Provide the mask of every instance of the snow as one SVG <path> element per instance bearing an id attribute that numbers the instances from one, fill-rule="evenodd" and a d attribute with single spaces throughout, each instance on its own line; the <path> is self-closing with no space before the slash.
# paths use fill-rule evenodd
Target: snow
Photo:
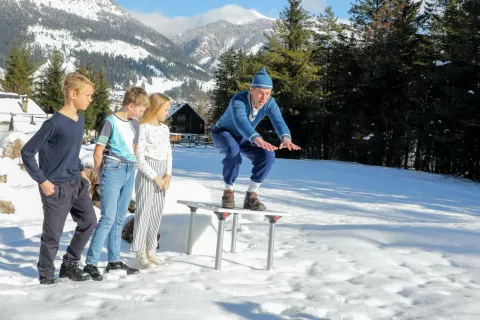
<path id="1" fill-rule="evenodd" d="M 11 117 L 11 113 L 16 114 L 34 114 L 39 116 L 46 115 L 44 111 L 32 100 L 28 98 L 27 113 L 22 110 L 22 100 L 20 95 L 13 93 L 8 93 L 0 92 L 0 108 L 1 112 L 0 115 L 0 121 L 10 121 Z"/>
<path id="2" fill-rule="evenodd" d="M 22 100 L 19 95 L 11 93 L 4 93 L 0 92 L 0 131 L 8 131 L 10 128 L 10 123 L 13 115 L 13 130 L 28 133 L 36 132 L 47 119 L 47 115 L 32 99 L 28 99 L 27 113 L 24 113 L 21 107 L 22 105 Z"/>
<path id="3" fill-rule="evenodd" d="M 364 140 L 368 141 L 369 140 L 373 137 L 375 136 L 373 135 L 375 134 L 371 133 L 367 136 L 363 137 L 363 141 Z"/>
<path id="4" fill-rule="evenodd" d="M 89 52 L 95 52 L 115 56 L 122 56 L 136 60 L 144 59 L 151 55 L 148 51 L 143 48 L 118 40 L 102 41 L 96 41 L 81 39 L 74 37 L 70 31 L 66 30 L 59 30 L 49 29 L 40 25 L 28 26 L 28 32 L 35 37 L 35 41 L 40 47 L 50 51 L 56 48 L 62 48 L 65 52 L 66 55 L 70 55 L 73 51 L 85 50 Z M 159 61 L 162 61 L 162 57 L 158 57 Z"/>
<path id="5" fill-rule="evenodd" d="M 202 91 L 207 92 L 213 90 L 214 87 L 216 82 L 214 81 L 216 80 L 211 80 L 207 82 L 198 80 L 200 81 L 197 81 L 198 85 L 201 87 Z"/>
<path id="6" fill-rule="evenodd" d="M 134 10 L 129 12 L 131 16 L 171 39 L 189 30 L 201 27 L 213 23 L 218 22 L 220 18 L 230 23 L 240 25 L 249 23 L 258 19 L 267 19 L 272 21 L 276 20 L 265 16 L 252 9 L 247 9 L 241 6 L 234 4 L 229 4 L 222 7 L 213 9 L 204 13 L 198 14 L 191 16 L 177 16 L 172 18 L 160 12 L 145 13 Z"/>
<path id="7" fill-rule="evenodd" d="M 148 51 L 140 47 L 134 46 L 128 43 L 122 41 L 116 40 L 112 40 L 108 41 L 89 41 L 79 42 L 75 49 L 80 50 L 84 49 L 89 52 L 99 52 L 105 54 L 109 54 L 115 56 L 122 56 L 133 59 L 138 60 L 146 58 L 151 55 Z"/>
<path id="8" fill-rule="evenodd" d="M 79 157 L 83 165 L 86 167 L 94 168 L 94 165 L 93 152 L 95 148 L 95 145 L 94 144 L 90 145 L 84 145 L 80 151 Z"/>
<path id="9" fill-rule="evenodd" d="M 205 70 L 198 66 L 194 64 L 189 64 L 186 66 L 189 66 L 201 71 L 206 72 Z"/>
<path id="10" fill-rule="evenodd" d="M 112 14 L 119 16 L 127 16 L 126 12 L 119 7 L 115 5 L 109 0 L 82 0 L 81 4 L 76 0 L 31 0 L 40 10 L 42 7 L 46 7 L 60 10 L 65 11 L 68 13 L 76 15 L 86 19 L 99 21 L 105 13 Z"/>
<path id="11" fill-rule="evenodd" d="M 17 140 L 21 140 L 24 144 L 30 139 L 31 135 L 28 135 L 22 132 L 10 131 L 11 132 L 6 132 L 0 139 L 0 147 L 1 149 L 5 149 L 9 144 Z"/>
<path id="12" fill-rule="evenodd" d="M 170 108 L 169 111 L 169 116 L 167 117 L 170 117 L 175 113 L 182 107 L 183 107 L 184 104 L 176 104 L 172 103 Z"/>
<path id="13" fill-rule="evenodd" d="M 13 159 L 9 158 L 0 158 L 0 176 L 3 176 L 12 173 L 16 173 L 21 171 L 18 165 L 17 164 Z"/>
<path id="14" fill-rule="evenodd" d="M 150 94 L 157 92 L 164 92 L 176 87 L 180 86 L 183 82 L 184 81 L 176 80 L 172 80 L 162 77 L 151 77 L 152 81 L 151 82 L 153 83 L 149 84 L 145 78 L 143 78 L 137 82 L 136 86 L 142 87 Z"/>
<path id="15" fill-rule="evenodd" d="M 0 132 L 0 157 L 4 154 L 4 150 L 14 141 L 19 140 L 24 144 L 29 140 L 32 134 L 28 134 L 23 132 L 15 131 L 8 131 L 6 132 Z M 11 168 L 7 162 L 3 162 L 0 166 L 0 172 L 4 172 L 0 176 L 4 174 L 8 174 L 8 173 Z M 20 159 L 15 159 L 14 163 L 21 163 Z M 9 161 L 7 160 L 3 160 L 0 158 L 0 161 Z M 38 126 L 37 130 L 40 128 Z"/>
<path id="16" fill-rule="evenodd" d="M 156 76 L 160 77 L 164 77 L 164 76 L 163 72 L 154 66 L 152 65 L 148 65 L 147 67 L 151 69 L 155 74 Z"/>
<path id="17" fill-rule="evenodd" d="M 155 46 L 155 45 L 150 39 L 144 38 L 141 37 L 137 35 L 138 36 L 135 36 L 136 39 L 142 41 L 147 44 L 151 46 Z"/>
<path id="18" fill-rule="evenodd" d="M 65 29 L 61 29 L 57 30 L 45 28 L 44 26 L 36 24 L 38 25 L 28 26 L 27 32 L 35 37 L 35 42 L 41 47 L 45 49 L 52 50 L 57 46 L 57 49 L 64 48 L 66 54 L 68 55 L 70 51 L 72 51 L 76 44 L 81 42 L 78 40 L 74 40 L 71 32 Z"/>
<path id="19" fill-rule="evenodd" d="M 442 66 L 447 65 L 451 63 L 450 61 L 443 62 L 443 61 L 436 60 L 435 62 L 434 60 L 434 64 L 437 66 Z"/>
<path id="20" fill-rule="evenodd" d="M 220 60 L 219 59 L 215 59 L 210 65 L 210 68 L 213 69 L 217 68 L 219 66 L 220 62 Z"/>
<path id="21" fill-rule="evenodd" d="M 142 77 L 141 79 L 137 81 L 134 85 L 145 89 L 147 93 L 152 94 L 157 92 L 164 93 L 164 92 L 180 86 L 186 81 L 195 80 L 201 89 L 206 92 L 213 89 L 215 82 L 214 80 L 206 81 L 198 80 L 188 77 L 181 80 L 177 79 L 168 79 L 164 77 L 151 77 L 151 82 L 150 84 L 146 78 Z M 120 105 L 123 96 L 126 91 L 119 87 L 117 88 L 121 90 L 111 90 L 111 96 L 113 101 Z M 148 66 L 157 73 L 162 71 L 157 69 L 152 66 Z"/>
<path id="22" fill-rule="evenodd" d="M 167 120 L 169 119 L 177 112 L 187 104 L 188 103 L 172 103 L 171 108 L 170 106 L 169 113 L 167 119 Z M 201 119 L 201 117 L 194 108 L 193 110 L 195 112 Z M 190 138 L 190 134 L 186 133 L 188 136 L 188 138 Z M 198 136 L 198 134 L 193 134 L 196 136 Z"/>
<path id="23" fill-rule="evenodd" d="M 274 21 L 275 19 L 270 18 L 263 15 L 253 9 L 246 9 L 238 5 L 234 4 L 230 4 L 220 8 L 214 9 L 204 14 L 206 16 L 216 16 L 216 20 L 218 20 L 218 17 L 222 17 L 222 19 L 231 23 L 239 25 L 247 24 L 255 20 L 260 19 L 268 19 Z"/>
<path id="24" fill-rule="evenodd" d="M 266 44 L 264 43 L 259 43 L 255 45 L 249 50 L 249 52 L 247 53 L 252 54 L 257 54 L 260 49 Z"/>
<path id="25" fill-rule="evenodd" d="M 61 67 L 64 71 L 65 69 L 65 74 L 72 72 L 74 72 L 78 69 L 75 66 L 76 59 L 73 57 L 64 57 L 65 60 Z M 40 76 L 42 76 L 50 64 L 50 62 L 48 61 L 38 67 L 34 74 L 34 81 L 38 81 Z"/>
<path id="26" fill-rule="evenodd" d="M 205 57 L 199 60 L 199 64 L 202 65 L 204 65 L 210 61 L 213 58 L 208 56 L 206 57 Z"/>
<path id="27" fill-rule="evenodd" d="M 13 215 L 0 215 L 0 319 L 102 319 L 106 318 L 133 319 L 141 315 L 142 319 L 314 319 L 348 320 L 359 319 L 479 319 L 480 277 L 480 185 L 471 182 L 427 173 L 330 161 L 296 160 L 277 159 L 269 177 L 262 185 L 259 196 L 269 209 L 290 213 L 277 222 L 273 271 L 265 271 L 268 241 L 268 221 L 254 222 L 241 218 L 238 239 L 239 249 L 237 253 L 223 252 L 222 271 L 214 271 L 214 254 L 196 251 L 190 257 L 184 253 L 186 219 L 190 216 L 188 208 L 174 203 L 178 199 L 201 199 L 219 201 L 222 195 L 221 154 L 214 148 L 182 148 L 176 146 L 173 150 L 174 177 L 169 191 L 161 229 L 162 238 L 159 256 L 171 263 L 167 266 L 143 271 L 139 275 L 107 274 L 104 281 L 79 283 L 68 281 L 45 287 L 38 284 L 36 268 L 42 223 L 42 210 L 37 186 L 16 176 L 0 184 L 0 199 L 11 198 L 19 212 Z M 251 168 L 249 161 L 244 159 L 235 193 L 237 205 L 241 203 L 248 185 Z M 56 262 L 57 272 L 64 252 L 74 232 L 75 224 L 68 218 Z M 211 252 L 215 245 L 214 235 L 210 231 L 199 248 Z M 135 256 L 123 242 L 122 258 L 133 265 Z M 231 216 L 226 223 L 226 237 L 231 233 Z M 106 252 L 101 257 L 100 270 L 106 265 Z M 208 217 L 207 212 L 200 212 L 203 218 Z M 88 153 L 89 146 L 83 150 L 85 157 Z"/>

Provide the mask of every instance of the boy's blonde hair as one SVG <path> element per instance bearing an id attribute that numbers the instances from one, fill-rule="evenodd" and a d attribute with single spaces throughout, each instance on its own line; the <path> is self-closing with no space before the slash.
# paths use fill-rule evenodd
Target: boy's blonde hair
<path id="1" fill-rule="evenodd" d="M 62 88 L 65 100 L 67 100 L 69 96 L 69 94 L 71 90 L 75 90 L 76 93 L 79 93 L 79 90 L 82 89 L 88 85 L 92 86 L 93 90 L 95 87 L 92 81 L 85 76 L 78 72 L 73 72 L 68 74 L 67 74 L 64 79 Z"/>
<path id="2" fill-rule="evenodd" d="M 149 105 L 149 98 L 147 93 L 143 88 L 137 87 L 131 87 L 126 90 L 126 91 L 123 98 L 122 105 L 122 106 L 126 106 L 132 103 L 133 104 L 137 106 L 144 106 L 148 107 Z"/>
<path id="3" fill-rule="evenodd" d="M 155 93 L 150 96 L 150 107 L 148 107 L 144 113 L 140 123 L 141 124 L 149 122 L 153 119 L 154 119 L 159 110 L 166 104 L 171 102 L 170 98 L 162 94 L 158 93 Z"/>

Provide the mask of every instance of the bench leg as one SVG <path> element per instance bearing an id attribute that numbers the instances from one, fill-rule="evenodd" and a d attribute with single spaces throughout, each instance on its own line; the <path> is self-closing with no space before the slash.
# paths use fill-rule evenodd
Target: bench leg
<path id="1" fill-rule="evenodd" d="M 238 213 L 234 213 L 233 220 L 232 232 L 231 247 L 231 253 L 235 253 L 236 249 L 236 243 L 237 235 L 238 223 L 239 215 Z"/>
<path id="2" fill-rule="evenodd" d="M 191 255 L 192 251 L 193 243 L 193 233 L 195 218 L 195 216 L 197 208 L 190 207 L 191 212 L 189 228 L 187 244 L 187 255 Z"/>
<path id="3" fill-rule="evenodd" d="M 268 248 L 267 265 L 266 270 L 271 270 L 273 267 L 273 256 L 274 246 L 275 230 L 275 226 L 276 222 L 280 219 L 280 216 L 266 216 L 268 219 L 270 224 L 269 225 L 269 233 Z"/>
<path id="4" fill-rule="evenodd" d="M 231 213 L 226 213 L 214 212 L 217 216 L 218 220 L 218 224 L 217 243 L 215 261 L 215 270 L 221 270 L 221 264 L 223 248 L 223 244 L 224 226 L 225 220 L 230 214 Z"/>

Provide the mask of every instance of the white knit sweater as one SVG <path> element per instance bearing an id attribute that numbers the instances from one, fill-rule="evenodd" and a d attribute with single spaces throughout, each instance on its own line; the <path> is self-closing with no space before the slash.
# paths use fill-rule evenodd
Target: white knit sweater
<path id="1" fill-rule="evenodd" d="M 167 164 L 167 174 L 171 176 L 172 174 L 172 151 L 170 143 L 170 132 L 168 126 L 161 124 L 157 126 L 146 123 L 147 124 L 140 124 L 139 139 L 136 152 L 137 164 L 137 169 L 144 174 L 150 179 L 152 180 L 159 174 L 148 164 L 147 159 L 162 161 L 166 160 Z"/>

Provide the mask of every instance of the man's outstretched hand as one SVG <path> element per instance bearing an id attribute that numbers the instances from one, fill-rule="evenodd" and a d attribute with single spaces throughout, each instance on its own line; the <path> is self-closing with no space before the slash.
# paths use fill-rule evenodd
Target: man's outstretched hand
<path id="1" fill-rule="evenodd" d="M 286 148 L 291 151 L 296 150 L 301 150 L 301 148 L 293 143 L 291 141 L 289 138 L 284 138 L 281 143 L 279 147 L 277 147 L 265 141 L 260 137 L 257 137 L 254 141 L 254 142 L 257 146 L 269 151 L 277 151 L 275 150 Z"/>
<path id="2" fill-rule="evenodd" d="M 265 141 L 260 137 L 258 137 L 254 139 L 254 143 L 259 147 L 269 151 L 274 151 L 278 149 L 277 147 Z"/>
<path id="3" fill-rule="evenodd" d="M 289 138 L 284 138 L 282 141 L 282 142 L 279 147 L 279 149 L 287 148 L 289 151 L 296 150 L 301 150 L 301 148 L 293 143 L 292 142 Z"/>

